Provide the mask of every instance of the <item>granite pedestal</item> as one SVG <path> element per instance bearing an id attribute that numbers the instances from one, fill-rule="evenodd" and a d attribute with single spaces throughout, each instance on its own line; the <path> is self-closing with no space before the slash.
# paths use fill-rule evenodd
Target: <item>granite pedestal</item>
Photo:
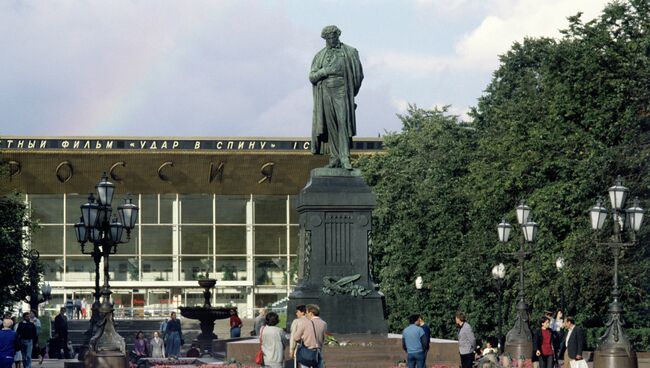
<path id="1" fill-rule="evenodd" d="M 326 321 L 330 332 L 343 334 L 364 333 L 386 334 L 387 326 L 384 313 L 384 296 L 376 288 L 369 273 L 369 243 L 372 226 L 372 211 L 376 205 L 376 198 L 358 170 L 332 169 L 312 169 L 310 179 L 299 195 L 297 206 L 300 227 L 299 270 L 299 282 L 294 292 L 290 294 L 288 306 L 288 326 L 292 322 L 296 305 L 304 304 L 318 304 L 321 310 L 320 317 Z"/>

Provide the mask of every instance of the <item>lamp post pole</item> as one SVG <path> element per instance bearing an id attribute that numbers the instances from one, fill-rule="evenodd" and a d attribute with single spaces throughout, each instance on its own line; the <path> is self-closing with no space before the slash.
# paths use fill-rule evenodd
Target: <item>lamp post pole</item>
<path id="1" fill-rule="evenodd" d="M 636 368 L 638 364 L 636 354 L 623 328 L 625 323 L 622 317 L 623 307 L 619 300 L 620 295 L 618 279 L 618 263 L 622 249 L 634 246 L 636 242 L 636 234 L 639 230 L 643 219 L 644 211 L 639 205 L 638 197 L 635 198 L 632 207 L 625 209 L 623 207 L 629 192 L 628 188 L 623 187 L 620 176 L 616 180 L 615 185 L 608 189 L 612 209 L 608 210 L 602 206 L 602 202 L 598 200 L 596 205 L 589 210 L 593 230 L 601 230 L 607 217 L 611 212 L 613 224 L 613 234 L 608 242 L 597 244 L 607 246 L 611 249 L 614 260 L 613 287 L 611 295 L 613 300 L 609 307 L 609 320 L 606 325 L 607 329 L 605 333 L 601 338 L 594 355 L 594 368 Z M 627 242 L 624 241 L 625 230 L 628 230 Z"/>
<path id="2" fill-rule="evenodd" d="M 556 268 L 558 272 L 560 275 L 560 309 L 562 313 L 566 313 L 565 306 L 564 285 L 564 278 L 563 271 L 565 263 L 565 261 L 563 257 L 558 257 L 556 260 Z"/>
<path id="3" fill-rule="evenodd" d="M 493 267 L 492 272 L 492 276 L 495 281 L 497 286 L 498 298 L 498 345 L 497 347 L 500 354 L 503 348 L 503 344 L 502 323 L 503 322 L 502 315 L 503 288 L 502 288 L 505 275 L 505 264 L 501 263 Z"/>
<path id="4" fill-rule="evenodd" d="M 118 207 L 119 220 L 112 212 L 111 205 L 115 188 L 113 183 L 109 182 L 105 172 L 96 186 L 97 198 L 90 194 L 88 202 L 80 206 L 82 215 L 79 223 L 75 224 L 75 232 L 83 254 L 91 254 L 95 263 L 95 291 L 91 323 L 87 334 L 92 335 L 88 343 L 89 354 L 85 354 L 84 358 L 85 362 L 94 367 L 128 367 L 124 338 L 119 335 L 115 329 L 113 313 L 114 309 L 110 297 L 112 293 L 110 289 L 109 256 L 116 253 L 118 244 L 128 241 L 130 237 L 130 231 L 135 225 L 139 208 L 131 202 L 130 198 L 126 199 L 124 204 Z M 99 281 L 100 263 L 103 257 L 103 269 L 104 282 L 100 291 Z M 87 253 L 85 249 L 85 242 L 92 242 L 93 250 Z M 127 233 L 127 240 L 123 241 L 122 235 L 125 229 Z M 103 303 L 100 303 L 100 297 L 103 297 Z"/>
<path id="5" fill-rule="evenodd" d="M 529 320 L 528 311 L 528 306 L 525 301 L 524 280 L 524 262 L 530 252 L 526 251 L 526 245 L 533 242 L 536 236 L 538 228 L 538 224 L 532 221 L 531 210 L 523 200 L 520 205 L 516 207 L 517 220 L 520 226 L 522 234 L 518 252 L 506 253 L 507 254 L 516 257 L 518 261 L 519 275 L 519 286 L 518 301 L 516 305 L 517 315 L 513 326 L 506 335 L 505 347 L 504 351 L 509 354 L 515 360 L 522 362 L 531 359 L 532 349 L 532 334 L 528 324 Z M 501 223 L 497 225 L 497 229 L 500 241 L 504 243 L 508 242 L 512 226 L 503 219 Z"/>
<path id="6" fill-rule="evenodd" d="M 103 255 L 99 243 L 93 243 L 93 249 L 89 252 L 85 251 L 84 244 L 80 239 L 87 239 L 85 223 L 84 224 L 82 216 L 79 223 L 75 224 L 75 228 L 77 235 L 77 239 L 81 244 L 82 254 L 90 254 L 95 265 L 95 284 L 93 296 L 94 298 L 91 308 L 91 316 L 89 326 L 85 333 L 85 340 L 84 345 L 89 348 L 90 339 L 95 335 L 98 323 L 102 319 L 100 311 L 101 302 L 100 275 L 100 263 Z M 94 203 L 95 200 L 93 195 L 91 194 L 88 199 L 88 203 Z M 82 357 L 83 357 L 83 354 L 78 354 Z M 79 233 L 83 231 L 83 235 Z"/>

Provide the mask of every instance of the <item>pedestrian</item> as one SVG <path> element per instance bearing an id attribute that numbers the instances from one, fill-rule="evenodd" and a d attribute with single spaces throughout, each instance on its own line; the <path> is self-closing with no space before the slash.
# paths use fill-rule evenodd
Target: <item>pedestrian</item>
<path id="1" fill-rule="evenodd" d="M 160 332 L 158 331 L 154 331 L 152 339 L 150 341 L 150 345 L 151 357 L 154 358 L 164 358 L 165 354 L 165 345 L 164 341 L 160 336 Z"/>
<path id="2" fill-rule="evenodd" d="M 19 339 L 17 336 L 17 345 L 15 350 L 14 359 L 14 364 L 15 368 L 21 368 L 22 366 L 22 352 Z M 16 332 L 18 325 L 15 317 L 11 317 L 13 329 Z M 18 309 L 22 311 L 22 308 Z"/>
<path id="3" fill-rule="evenodd" d="M 233 338 L 240 337 L 241 335 L 241 329 L 243 325 L 243 324 L 241 320 L 238 316 L 237 312 L 235 309 L 231 309 L 230 312 L 230 317 L 229 321 L 230 325 L 230 337 Z"/>
<path id="4" fill-rule="evenodd" d="M 38 340 L 40 337 L 42 326 L 42 324 L 40 320 L 32 310 L 30 313 L 30 321 L 35 325 L 36 329 L 37 340 L 35 342 L 33 348 L 32 359 L 37 359 L 40 355 L 41 357 L 40 341 Z"/>
<path id="5" fill-rule="evenodd" d="M 556 337 L 555 333 L 550 328 L 550 320 L 546 315 L 539 320 L 540 328 L 535 331 L 534 341 L 535 349 L 535 356 L 538 358 L 539 368 L 553 368 L 553 364 L 555 356 L 554 348 Z"/>
<path id="6" fill-rule="evenodd" d="M 319 317 L 320 311 L 319 307 L 313 303 L 306 306 L 307 313 L 306 311 L 305 319 L 301 319 L 291 337 L 295 342 L 301 342 L 301 346 L 298 346 L 294 354 L 293 358 L 297 358 L 300 354 L 300 349 L 306 349 L 310 351 L 310 353 L 315 353 L 317 362 L 317 365 L 308 366 L 300 364 L 301 367 L 306 368 L 310 367 L 315 368 L 324 368 L 325 364 L 322 353 L 322 349 L 325 339 L 325 334 L 327 330 L 327 323 Z"/>
<path id="7" fill-rule="evenodd" d="M 73 318 L 74 303 L 72 299 L 67 299 L 65 303 L 66 315 L 69 321 L 70 320 Z"/>
<path id="8" fill-rule="evenodd" d="M 2 322 L 2 330 L 0 330 L 0 368 L 11 368 L 14 362 L 14 356 L 16 351 L 16 347 L 18 343 L 17 333 L 12 329 L 13 323 L 11 319 L 5 318 Z"/>
<path id="9" fill-rule="evenodd" d="M 564 326 L 566 330 L 565 336 L 561 345 L 561 352 L 564 352 L 563 356 L 564 358 L 564 366 L 567 367 L 576 362 L 584 360 L 583 354 L 583 350 L 586 346 L 586 341 L 584 332 L 582 328 L 576 326 L 574 318 L 568 315 L 564 320 Z"/>
<path id="10" fill-rule="evenodd" d="M 82 305 L 81 299 L 78 297 L 77 297 L 74 303 L 74 313 L 75 319 L 80 319 L 81 315 L 81 311 Z"/>
<path id="11" fill-rule="evenodd" d="M 424 347 L 424 364 L 426 367 L 426 360 L 428 352 L 430 348 L 430 337 L 431 335 L 430 328 L 426 322 L 424 320 L 420 314 L 420 319 L 419 319 L 417 324 L 422 328 L 425 334 L 426 343 Z"/>
<path id="12" fill-rule="evenodd" d="M 558 309 L 555 314 L 554 318 L 551 319 L 551 329 L 557 333 L 560 333 L 562 329 L 564 324 L 563 315 L 563 311 L 560 309 Z"/>
<path id="13" fill-rule="evenodd" d="M 284 330 L 278 327 L 279 317 L 277 313 L 273 312 L 269 312 L 267 315 L 265 312 L 265 323 L 260 330 L 260 341 L 261 347 L 264 357 L 264 367 L 271 368 L 282 368 L 284 365 L 284 351 L 288 342 L 288 338 Z"/>
<path id="14" fill-rule="evenodd" d="M 133 350 L 137 359 L 148 357 L 148 343 L 144 335 L 143 331 L 138 331 L 135 338 L 134 343 L 134 348 Z"/>
<path id="15" fill-rule="evenodd" d="M 407 355 L 407 364 L 409 368 L 425 368 L 425 358 L 424 351 L 427 341 L 425 332 L 418 324 L 421 315 L 414 314 L 409 317 L 409 324 L 402 332 L 402 346 Z"/>
<path id="16" fill-rule="evenodd" d="M 474 351 L 476 344 L 476 340 L 470 324 L 467 323 L 465 315 L 460 311 L 455 314 L 455 322 L 458 328 L 458 342 L 461 364 L 461 368 L 472 368 L 474 357 Z"/>
<path id="17" fill-rule="evenodd" d="M 306 306 L 301 304 L 296 306 L 295 314 L 296 318 L 292 322 L 290 329 L 290 334 L 293 335 L 296 329 L 298 324 L 302 322 L 302 319 L 306 319 Z M 297 345 L 295 340 L 292 338 L 290 338 L 290 355 L 295 357 L 295 350 Z"/>
<path id="18" fill-rule="evenodd" d="M 56 351 L 52 354 L 53 358 L 60 359 L 64 358 L 69 360 L 70 356 L 70 353 L 67 348 L 68 344 L 68 319 L 66 315 L 67 308 L 60 308 L 60 313 L 55 317 L 54 330 L 54 334 L 53 339 L 55 340 L 53 345 L 56 347 Z M 61 350 L 63 350 L 63 354 L 61 354 Z"/>
<path id="19" fill-rule="evenodd" d="M 165 318 L 161 323 L 160 326 L 160 330 L 159 328 L 161 338 L 165 338 L 165 333 L 167 324 L 169 320 L 169 318 Z"/>
<path id="20" fill-rule="evenodd" d="M 32 351 L 34 346 L 37 345 L 38 337 L 35 325 L 31 321 L 31 313 L 26 311 L 23 315 L 23 320 L 18 325 L 16 331 L 20 345 L 20 347 L 24 368 L 31 368 L 32 356 Z"/>
<path id="21" fill-rule="evenodd" d="M 201 352 L 196 345 L 197 344 L 192 343 L 186 354 L 186 357 L 198 358 L 201 356 Z"/>
<path id="22" fill-rule="evenodd" d="M 181 324 L 177 317 L 176 312 L 171 312 L 170 316 L 170 320 L 167 322 L 165 334 L 166 338 L 166 345 L 165 349 L 169 357 L 178 357 L 180 354 L 180 349 L 184 342 L 182 336 Z"/>
<path id="23" fill-rule="evenodd" d="M 266 324 L 265 320 L 266 321 L 265 317 L 267 313 L 267 309 L 262 307 L 259 311 L 258 315 L 254 320 L 254 328 L 255 336 L 260 336 L 260 328 Z"/>
<path id="24" fill-rule="evenodd" d="M 88 318 L 87 317 L 87 302 L 84 296 L 81 301 L 81 317 L 84 319 Z"/>

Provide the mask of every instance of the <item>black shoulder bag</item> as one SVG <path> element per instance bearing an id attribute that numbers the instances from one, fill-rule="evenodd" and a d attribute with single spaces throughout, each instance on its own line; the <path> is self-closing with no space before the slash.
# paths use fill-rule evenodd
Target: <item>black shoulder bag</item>
<path id="1" fill-rule="evenodd" d="M 297 349 L 296 358 L 299 363 L 305 366 L 312 367 L 317 367 L 319 363 L 319 349 L 310 349 L 305 346 L 302 342 Z M 314 332 L 314 336 L 316 340 L 317 340 L 315 327 L 313 321 L 311 321 Z"/>

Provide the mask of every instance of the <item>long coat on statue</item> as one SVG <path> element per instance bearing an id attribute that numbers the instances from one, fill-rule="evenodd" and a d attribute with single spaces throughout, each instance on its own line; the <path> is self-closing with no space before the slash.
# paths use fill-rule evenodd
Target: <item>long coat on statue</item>
<path id="1" fill-rule="evenodd" d="M 359 91 L 363 78 L 363 73 L 358 52 L 355 48 L 340 43 L 340 48 L 345 56 L 344 78 L 346 83 L 346 94 L 345 99 L 347 112 L 345 122 L 350 140 L 356 135 L 356 130 L 355 107 L 354 98 Z M 311 152 L 315 154 L 326 154 L 323 143 L 328 143 L 328 137 L 327 124 L 324 110 L 323 85 L 324 79 L 313 84 L 313 100 L 314 104 L 313 111 Z M 326 52 L 328 48 L 326 46 L 316 54 L 311 65 L 311 73 L 317 72 L 324 67 Z"/>

